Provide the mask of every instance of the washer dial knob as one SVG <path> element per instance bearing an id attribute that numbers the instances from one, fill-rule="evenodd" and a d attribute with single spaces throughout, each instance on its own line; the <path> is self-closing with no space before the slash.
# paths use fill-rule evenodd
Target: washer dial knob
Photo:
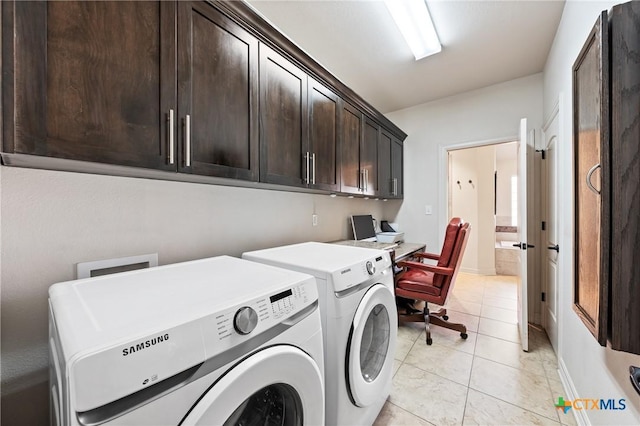
<path id="1" fill-rule="evenodd" d="M 366 264 L 366 269 L 369 275 L 373 275 L 374 274 L 376 270 L 375 266 L 371 261 L 367 261 Z"/>
<path id="2" fill-rule="evenodd" d="M 234 317 L 234 327 L 237 332 L 242 335 L 246 335 L 252 332 L 255 328 L 258 322 L 258 316 L 255 310 L 250 307 L 246 306 L 239 309 L 236 313 Z"/>

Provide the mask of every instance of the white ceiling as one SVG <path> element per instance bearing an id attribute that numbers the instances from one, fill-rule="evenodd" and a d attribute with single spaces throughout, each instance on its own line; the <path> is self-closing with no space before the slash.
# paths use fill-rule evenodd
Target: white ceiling
<path id="1" fill-rule="evenodd" d="M 542 71 L 562 14 L 565 2 L 560 0 L 544 1 L 464 1 L 428 0 L 428 5 L 443 47 L 441 53 L 416 61 L 390 16 L 383 2 L 378 0 L 351 1 L 321 0 L 249 0 L 250 4 L 293 41 L 348 86 L 383 113 L 394 111 L 452 95 L 537 73 Z"/>

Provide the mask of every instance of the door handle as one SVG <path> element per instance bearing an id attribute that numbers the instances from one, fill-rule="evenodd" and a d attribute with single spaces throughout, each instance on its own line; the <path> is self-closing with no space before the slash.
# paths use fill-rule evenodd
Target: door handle
<path id="1" fill-rule="evenodd" d="M 598 163 L 591 167 L 587 173 L 586 178 L 586 184 L 589 189 L 593 192 L 598 195 L 600 195 L 600 191 L 595 188 L 591 182 L 591 178 L 593 174 L 597 169 L 601 167 L 600 163 Z"/>
<path id="2" fill-rule="evenodd" d="M 559 252 L 559 246 L 557 243 L 556 245 L 547 247 L 547 249 L 552 250 L 556 250 L 554 251 Z"/>
<path id="3" fill-rule="evenodd" d="M 185 145 L 185 167 L 191 167 L 191 119 L 190 114 L 186 114 L 184 123 L 185 127 L 184 131 Z"/>
<path id="4" fill-rule="evenodd" d="M 175 143 L 174 138 L 174 110 L 170 109 L 167 116 L 168 126 L 168 140 L 169 144 L 168 151 L 168 164 L 174 164 L 174 147 Z"/>
<path id="5" fill-rule="evenodd" d="M 305 156 L 304 154 L 304 158 L 306 162 L 306 169 L 305 184 L 308 185 L 310 184 L 310 157 L 309 152 L 306 152 Z"/>
<path id="6" fill-rule="evenodd" d="M 515 247 L 517 247 L 523 250 L 527 250 L 527 248 L 536 248 L 534 247 L 536 246 L 525 243 L 517 243 L 512 245 Z"/>

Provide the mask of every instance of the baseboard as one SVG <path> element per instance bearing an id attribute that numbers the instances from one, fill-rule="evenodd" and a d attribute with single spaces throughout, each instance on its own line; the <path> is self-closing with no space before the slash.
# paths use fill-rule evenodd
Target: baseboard
<path id="1" fill-rule="evenodd" d="M 579 399 L 578 393 L 575 387 L 564 362 L 562 358 L 559 358 L 559 365 L 558 372 L 564 389 L 567 394 L 567 398 L 565 399 L 572 400 Z M 583 426 L 591 426 L 590 420 L 586 414 L 585 410 L 577 410 L 571 409 L 570 411 L 573 415 L 578 425 Z"/>

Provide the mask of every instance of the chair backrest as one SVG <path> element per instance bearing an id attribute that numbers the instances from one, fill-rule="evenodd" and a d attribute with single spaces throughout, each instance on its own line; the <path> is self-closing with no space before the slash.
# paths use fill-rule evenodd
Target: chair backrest
<path id="1" fill-rule="evenodd" d="M 454 268 L 454 272 L 452 276 L 436 275 L 434 278 L 433 285 L 441 288 L 441 293 L 444 294 L 453 289 L 448 288 L 456 279 L 467 243 L 470 230 L 470 225 L 461 218 L 455 217 L 450 220 L 446 228 L 444 241 L 437 266 Z"/>

